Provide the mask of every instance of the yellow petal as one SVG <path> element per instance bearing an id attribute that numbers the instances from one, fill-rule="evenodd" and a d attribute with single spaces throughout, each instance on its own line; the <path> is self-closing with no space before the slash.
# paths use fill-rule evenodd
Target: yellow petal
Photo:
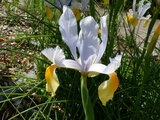
<path id="1" fill-rule="evenodd" d="M 117 89 L 119 84 L 119 80 L 116 74 L 117 73 L 111 73 L 110 75 L 109 73 L 110 79 L 106 81 L 103 82 L 103 84 L 102 82 L 98 88 L 98 94 L 99 98 L 104 106 L 106 106 L 106 104 L 109 100 L 113 98 L 114 93 Z"/>
<path id="2" fill-rule="evenodd" d="M 53 16 L 53 14 L 50 8 L 51 7 L 47 7 L 46 10 L 47 18 L 50 20 L 52 20 Z"/>
<path id="3" fill-rule="evenodd" d="M 77 21 L 79 21 L 81 17 L 81 15 L 78 9 L 76 9 L 76 8 L 72 10 L 75 16 Z"/>
<path id="4" fill-rule="evenodd" d="M 109 5 L 109 0 L 104 0 L 104 4 Z"/>
<path id="5" fill-rule="evenodd" d="M 52 94 L 52 96 L 55 96 L 55 93 L 57 89 L 59 86 L 59 82 L 57 76 L 55 72 L 55 69 L 59 66 L 55 65 L 53 65 L 49 66 L 46 70 L 45 75 L 46 83 L 47 81 L 46 87 L 46 91 L 53 93 Z"/>

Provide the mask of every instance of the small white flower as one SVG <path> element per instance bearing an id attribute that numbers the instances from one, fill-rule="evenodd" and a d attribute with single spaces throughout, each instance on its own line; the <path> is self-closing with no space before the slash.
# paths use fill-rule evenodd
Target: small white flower
<path id="1" fill-rule="evenodd" d="M 133 0 L 133 4 L 132 9 L 129 10 L 129 13 L 127 17 L 127 22 L 128 20 L 130 24 L 131 22 L 131 25 L 135 26 L 134 27 L 138 24 L 138 20 L 142 19 L 146 19 L 148 18 L 144 17 L 144 15 L 151 6 L 151 3 L 149 2 L 144 5 L 144 0 L 140 1 L 138 9 L 138 11 L 135 10 L 136 6 L 136 0 Z"/>

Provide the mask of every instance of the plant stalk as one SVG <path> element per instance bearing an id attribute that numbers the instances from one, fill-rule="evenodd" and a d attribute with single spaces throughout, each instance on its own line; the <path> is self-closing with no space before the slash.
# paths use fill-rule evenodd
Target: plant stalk
<path id="1" fill-rule="evenodd" d="M 89 94 L 87 87 L 87 74 L 83 73 L 82 72 L 81 79 L 81 97 L 84 111 L 86 120 L 94 120 L 94 115 L 93 106 L 92 106 Z"/>

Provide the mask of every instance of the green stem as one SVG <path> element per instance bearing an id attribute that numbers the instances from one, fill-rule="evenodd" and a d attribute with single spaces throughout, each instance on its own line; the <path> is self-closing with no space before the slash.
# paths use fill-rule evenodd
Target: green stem
<path id="1" fill-rule="evenodd" d="M 95 20 L 95 11 L 94 4 L 94 0 L 90 0 L 90 11 L 91 15 Z"/>
<path id="2" fill-rule="evenodd" d="M 93 109 L 89 95 L 89 93 L 87 87 L 87 74 L 82 73 L 81 78 L 81 95 L 83 107 L 86 119 L 87 120 L 94 120 L 94 113 Z"/>

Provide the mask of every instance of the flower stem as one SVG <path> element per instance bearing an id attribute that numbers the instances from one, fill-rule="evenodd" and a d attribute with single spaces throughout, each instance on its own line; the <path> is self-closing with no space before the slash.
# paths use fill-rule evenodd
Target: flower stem
<path id="1" fill-rule="evenodd" d="M 84 111 L 86 119 L 87 120 L 94 120 L 94 113 L 93 109 L 89 95 L 89 93 L 87 87 L 87 74 L 83 74 L 82 72 L 81 81 L 81 97 Z"/>

